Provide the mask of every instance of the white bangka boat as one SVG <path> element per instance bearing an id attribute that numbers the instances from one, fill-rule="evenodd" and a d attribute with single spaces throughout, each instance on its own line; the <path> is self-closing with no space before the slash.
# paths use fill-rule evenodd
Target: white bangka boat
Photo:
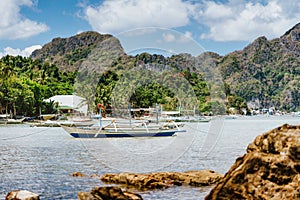
<path id="1" fill-rule="evenodd" d="M 185 132 L 185 130 L 181 130 L 179 125 L 172 121 L 165 123 L 161 125 L 157 124 L 151 124 L 146 121 L 142 121 L 131 123 L 123 124 L 125 123 L 118 123 L 117 121 L 113 120 L 111 123 L 105 126 L 102 126 L 100 121 L 100 126 L 96 126 L 74 127 L 70 127 L 62 125 L 60 126 L 66 131 L 74 138 L 110 138 L 115 137 L 113 138 L 134 137 L 165 137 L 172 136 L 178 132 Z"/>

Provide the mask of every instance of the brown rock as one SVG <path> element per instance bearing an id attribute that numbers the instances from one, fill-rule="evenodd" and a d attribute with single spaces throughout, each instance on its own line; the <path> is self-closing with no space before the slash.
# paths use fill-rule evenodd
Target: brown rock
<path id="1" fill-rule="evenodd" d="M 300 199 L 300 133 L 300 126 L 293 126 L 285 124 L 285 125 L 265 133 L 257 137 L 248 147 L 245 155 L 237 159 L 235 163 L 226 174 L 224 178 L 219 182 L 206 198 L 206 200 L 215 199 L 272 199 L 276 200 L 287 199 Z"/>
<path id="2" fill-rule="evenodd" d="M 101 175 L 95 174 L 91 174 L 90 177 L 93 178 L 99 178 L 100 180 Z"/>
<path id="3" fill-rule="evenodd" d="M 26 190 L 16 190 L 9 192 L 6 197 L 5 200 L 40 200 L 39 195 L 36 194 Z"/>
<path id="4" fill-rule="evenodd" d="M 78 192 L 78 200 L 98 200 L 101 198 L 94 197 L 91 193 L 87 192 L 80 191 L 82 192 Z"/>
<path id="5" fill-rule="evenodd" d="M 109 187 L 100 187 L 94 188 L 89 192 L 79 192 L 78 195 L 78 199 L 81 200 L 142 200 L 142 197 L 138 194 L 136 194 L 126 191 L 123 192 L 121 188 L 117 187 L 111 187 L 113 186 Z"/>
<path id="6" fill-rule="evenodd" d="M 72 176 L 77 177 L 86 177 L 86 175 L 80 172 L 74 172 L 72 175 Z"/>
<path id="7" fill-rule="evenodd" d="M 198 171 L 176 172 L 159 172 L 147 174 L 122 173 L 118 174 L 106 174 L 101 177 L 101 180 L 106 183 L 121 184 L 128 187 L 134 187 L 140 190 L 159 189 L 164 189 L 174 185 L 181 186 L 179 185 L 201 186 L 205 186 L 210 185 L 215 183 L 221 179 L 223 175 L 220 174 L 213 171 L 207 170 L 202 170 Z"/>
<path id="8" fill-rule="evenodd" d="M 220 180 L 220 179 L 224 176 L 219 173 L 217 173 L 211 170 L 204 170 L 200 171 L 190 171 L 183 173 L 184 177 L 184 182 L 192 186 L 206 186 L 214 184 Z"/>

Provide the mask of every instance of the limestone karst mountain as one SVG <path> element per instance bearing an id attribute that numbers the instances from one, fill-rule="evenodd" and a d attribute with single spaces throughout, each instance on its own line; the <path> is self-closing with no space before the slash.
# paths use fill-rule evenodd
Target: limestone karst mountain
<path id="1" fill-rule="evenodd" d="M 67 38 L 56 38 L 39 50 L 33 52 L 30 58 L 37 59 L 57 65 L 62 70 L 73 71 L 81 68 L 96 71 L 103 65 L 103 55 L 105 55 L 105 68 L 101 68 L 102 71 L 110 68 L 111 65 L 113 70 L 125 70 L 139 65 L 148 64 L 156 64 L 162 66 L 170 66 L 177 70 L 182 71 L 187 70 L 192 72 L 203 73 L 203 71 L 209 71 L 203 78 L 210 79 L 212 73 L 220 73 L 230 92 L 245 99 L 250 108 L 267 108 L 274 107 L 277 109 L 288 111 L 294 111 L 300 108 L 300 37 L 300 22 L 278 38 L 269 40 L 263 36 L 259 37 L 243 49 L 235 51 L 224 56 L 219 55 L 211 52 L 206 52 L 196 57 L 186 54 L 180 54 L 169 57 L 165 57 L 161 55 L 152 55 L 144 53 L 134 56 L 127 55 L 124 51 L 118 39 L 110 35 L 104 35 L 94 32 L 86 32 Z"/>

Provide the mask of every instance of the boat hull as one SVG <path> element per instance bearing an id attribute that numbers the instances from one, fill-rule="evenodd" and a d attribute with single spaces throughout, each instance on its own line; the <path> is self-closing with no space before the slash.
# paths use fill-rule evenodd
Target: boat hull
<path id="1" fill-rule="evenodd" d="M 168 129 L 148 130 L 150 131 L 142 130 L 138 129 L 138 130 L 134 129 L 130 130 L 124 130 L 114 131 L 110 130 L 110 131 L 101 130 L 101 131 L 93 129 L 86 128 L 82 128 L 70 127 L 62 126 L 72 137 L 77 138 L 115 138 L 136 137 L 170 137 L 174 135 L 175 133 L 180 132 L 185 132 L 185 130 L 172 129 Z"/>
<path id="2" fill-rule="evenodd" d="M 116 138 L 133 137 L 168 137 L 172 136 L 177 132 L 175 131 L 164 131 L 164 132 L 146 133 L 124 133 L 120 132 L 110 133 L 89 134 L 83 133 L 70 133 L 71 136 L 75 138 Z"/>

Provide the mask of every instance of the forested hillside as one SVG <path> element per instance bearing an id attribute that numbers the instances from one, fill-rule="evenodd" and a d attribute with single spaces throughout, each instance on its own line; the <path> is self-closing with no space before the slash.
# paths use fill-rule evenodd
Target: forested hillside
<path id="1" fill-rule="evenodd" d="M 54 112 L 54 105 L 50 105 L 42 101 L 43 100 L 57 94 L 69 94 L 73 92 L 73 88 L 74 80 L 76 76 L 76 72 L 62 72 L 57 67 L 46 62 L 44 63 L 37 60 L 33 60 L 29 58 L 24 58 L 20 56 L 6 56 L 0 59 L 0 113 L 4 113 L 16 115 L 34 116 L 38 116 L 40 108 L 43 113 L 50 113 Z"/>
<path id="2" fill-rule="evenodd" d="M 133 107 L 153 107 L 157 103 L 163 106 L 167 110 L 174 110 L 190 106 L 188 110 L 193 108 L 202 113 L 222 114 L 230 108 L 234 108 L 239 112 L 246 111 L 249 107 L 255 109 L 274 107 L 283 111 L 295 111 L 300 109 L 300 25 L 299 23 L 280 37 L 270 40 L 262 36 L 257 39 L 242 50 L 236 51 L 224 56 L 210 52 L 206 52 L 196 57 L 186 54 L 181 54 L 165 57 L 161 55 L 144 53 L 135 56 L 127 55 L 124 51 L 118 39 L 110 35 L 104 35 L 94 32 L 85 32 L 69 38 L 55 38 L 41 49 L 34 51 L 30 58 L 7 56 L 0 59 L 0 112 L 31 116 L 38 115 L 39 107 L 45 112 L 53 112 L 53 105 L 46 105 L 42 100 L 57 94 L 70 94 L 75 93 L 86 98 L 91 112 L 95 112 L 97 103 L 103 103 L 109 111 L 117 101 L 130 102 Z"/>
<path id="3" fill-rule="evenodd" d="M 277 109 L 289 111 L 300 110 L 300 28 L 300 24 L 298 24 L 285 33 L 282 37 L 271 40 L 267 40 L 267 38 L 263 37 L 258 38 L 252 43 L 240 51 L 236 51 L 225 56 L 219 61 L 218 66 L 222 73 L 226 83 L 229 84 L 232 92 L 245 98 L 250 106 L 254 108 L 269 107 L 273 106 Z"/>

